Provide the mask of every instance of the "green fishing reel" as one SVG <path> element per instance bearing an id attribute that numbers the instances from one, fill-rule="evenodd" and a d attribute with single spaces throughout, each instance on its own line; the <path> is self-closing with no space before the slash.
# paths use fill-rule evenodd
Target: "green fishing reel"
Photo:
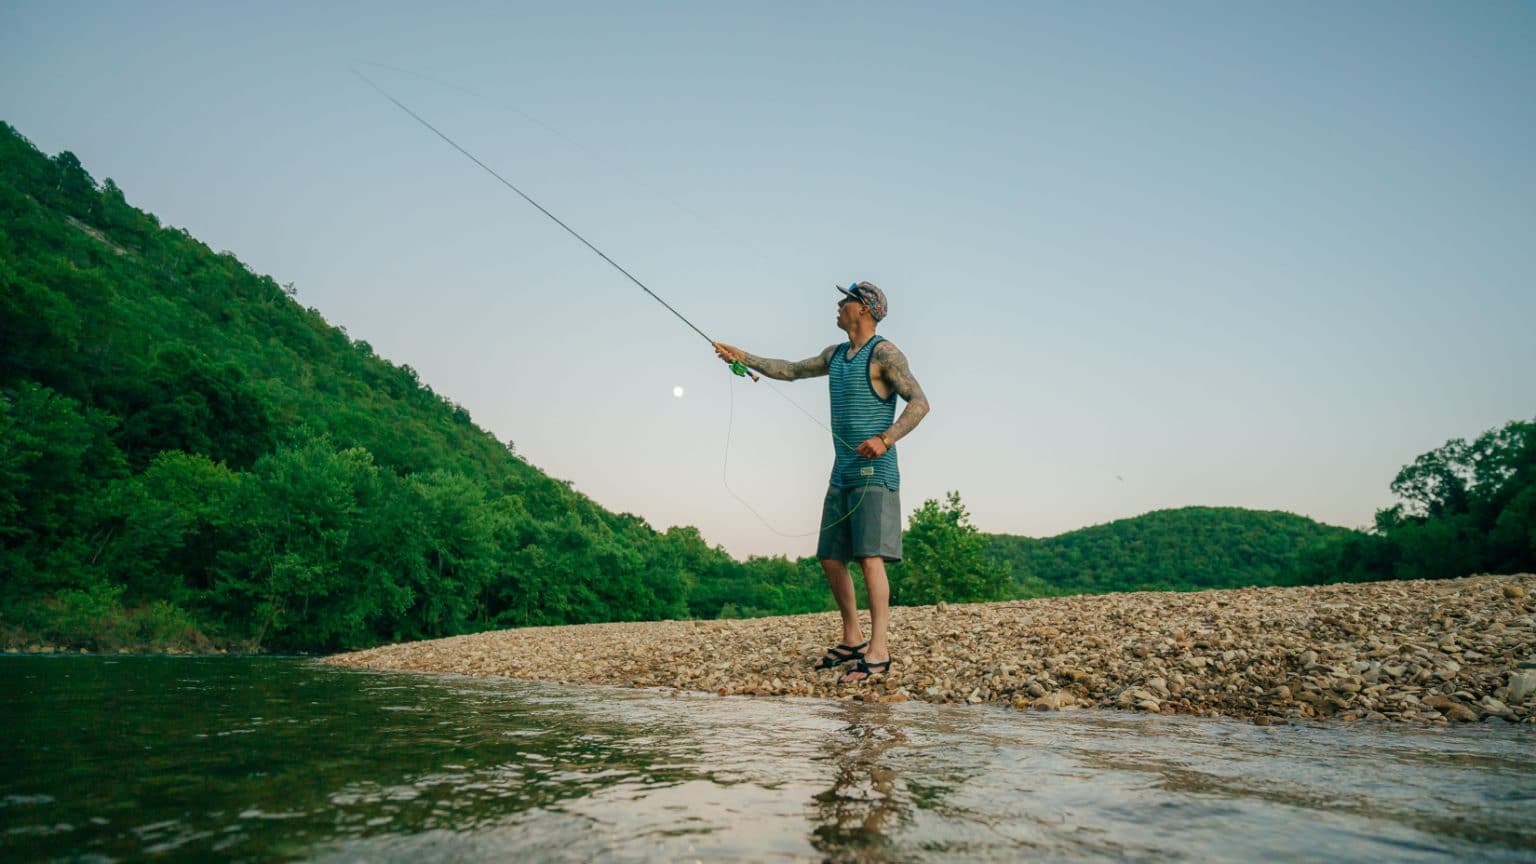
<path id="1" fill-rule="evenodd" d="M 730 371 L 737 376 L 750 378 L 754 383 L 760 380 L 758 376 L 752 372 L 746 364 L 741 359 L 731 360 L 729 367 Z"/>

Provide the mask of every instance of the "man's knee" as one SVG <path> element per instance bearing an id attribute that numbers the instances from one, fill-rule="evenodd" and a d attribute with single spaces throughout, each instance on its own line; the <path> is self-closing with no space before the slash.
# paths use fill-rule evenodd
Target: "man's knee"
<path id="1" fill-rule="evenodd" d="M 879 576 L 884 574 L 886 566 L 886 562 L 884 558 L 880 556 L 871 556 L 856 559 L 861 572 L 867 575 L 872 574 Z"/>

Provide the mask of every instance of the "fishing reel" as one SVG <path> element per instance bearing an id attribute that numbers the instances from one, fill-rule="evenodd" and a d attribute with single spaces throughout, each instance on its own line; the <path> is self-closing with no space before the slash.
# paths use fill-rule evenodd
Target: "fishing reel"
<path id="1" fill-rule="evenodd" d="M 729 368 L 732 373 L 739 377 L 748 377 L 755 382 L 760 380 L 758 376 L 752 373 L 747 365 L 740 359 L 730 361 Z"/>

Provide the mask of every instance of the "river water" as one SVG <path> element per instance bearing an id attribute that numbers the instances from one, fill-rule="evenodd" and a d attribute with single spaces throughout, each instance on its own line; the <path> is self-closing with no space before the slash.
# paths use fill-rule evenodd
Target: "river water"
<path id="1" fill-rule="evenodd" d="M 1235 721 L 1098 712 L 1024 713 L 993 706 L 890 705 L 714 696 L 339 669 L 301 658 L 0 657 L 0 859 L 7 861 L 165 860 L 379 862 L 486 861 L 1138 861 L 1223 860 L 1536 861 L 1536 729 L 1500 725 L 1434 729 L 1368 724 L 1321 727 L 1258 727 Z"/>

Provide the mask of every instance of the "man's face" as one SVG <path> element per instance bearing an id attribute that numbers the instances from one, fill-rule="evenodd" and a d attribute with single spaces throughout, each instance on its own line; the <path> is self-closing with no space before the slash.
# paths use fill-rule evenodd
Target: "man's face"
<path id="1" fill-rule="evenodd" d="M 856 320 L 860 312 L 864 308 L 862 302 L 850 297 L 843 297 L 838 304 L 838 315 L 837 322 L 839 326 L 845 328 Z"/>

